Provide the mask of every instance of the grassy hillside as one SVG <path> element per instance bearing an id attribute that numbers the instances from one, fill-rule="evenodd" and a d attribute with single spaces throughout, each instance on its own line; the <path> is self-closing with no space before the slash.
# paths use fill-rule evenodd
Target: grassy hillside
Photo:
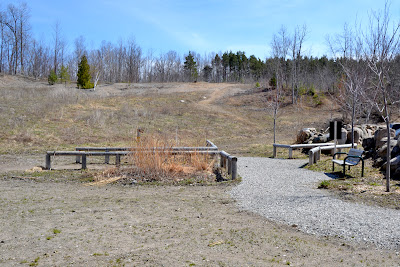
<path id="1" fill-rule="evenodd" d="M 20 77 L 2 76 L 0 84 L 0 153 L 41 153 L 46 150 L 72 149 L 77 146 L 89 145 L 98 146 L 125 146 L 132 145 L 138 127 L 146 129 L 144 134 L 158 133 L 174 141 L 178 140 L 178 145 L 191 145 L 204 144 L 205 139 L 210 139 L 220 147 L 232 153 L 247 155 L 268 155 L 271 150 L 273 132 L 271 112 L 267 102 L 268 94 L 274 94 L 268 88 L 257 89 L 253 85 L 235 84 L 183 83 L 161 84 L 116 84 L 99 86 L 96 91 L 78 90 L 73 84 L 49 86 L 45 82 L 35 81 Z M 278 121 L 277 141 L 281 143 L 292 143 L 298 130 L 304 127 L 323 125 L 332 115 L 333 104 L 325 98 L 325 104 L 316 106 L 313 102 L 304 98 L 299 105 L 291 106 L 289 96 L 282 104 Z"/>

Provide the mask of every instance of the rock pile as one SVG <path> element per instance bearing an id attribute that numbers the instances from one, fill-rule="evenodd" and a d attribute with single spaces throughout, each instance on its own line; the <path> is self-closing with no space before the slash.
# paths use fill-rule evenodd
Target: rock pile
<path id="1" fill-rule="evenodd" d="M 387 163 L 387 150 L 389 146 L 391 158 L 390 164 L 391 168 L 391 178 L 400 179 L 400 139 L 398 134 L 396 137 L 396 130 L 390 129 L 391 140 L 389 145 L 387 143 L 388 140 L 386 127 L 377 125 L 363 124 L 365 125 L 358 125 L 354 127 L 354 143 L 361 144 L 364 150 L 366 158 L 372 158 L 374 162 L 374 166 L 380 168 L 384 171 Z M 300 130 L 297 136 L 297 143 L 309 144 L 314 143 L 320 143 L 331 142 L 333 141 L 329 133 L 329 129 L 318 131 L 314 128 L 305 128 Z M 341 131 L 341 136 L 338 137 L 338 144 L 347 144 L 351 143 L 351 125 L 344 125 Z"/>
<path id="2" fill-rule="evenodd" d="M 325 130 L 318 131 L 314 128 L 305 128 L 300 130 L 297 136 L 297 142 L 295 143 L 303 144 L 320 143 L 324 143 L 332 141 L 333 137 L 331 139 L 329 132 L 329 127 Z M 363 140 L 369 138 L 373 137 L 373 133 L 378 127 L 374 125 L 362 125 L 360 126 L 354 127 L 354 143 L 361 144 Z M 342 144 L 351 143 L 351 125 L 345 125 L 341 130 L 341 134 L 338 138 L 338 144 Z"/>

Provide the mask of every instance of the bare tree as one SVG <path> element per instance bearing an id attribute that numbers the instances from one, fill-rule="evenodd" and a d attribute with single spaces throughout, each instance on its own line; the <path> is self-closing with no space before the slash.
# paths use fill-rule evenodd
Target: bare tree
<path id="1" fill-rule="evenodd" d="M 135 40 L 132 36 L 128 41 L 127 51 L 126 56 L 127 79 L 129 83 L 135 82 L 139 82 L 140 80 L 140 71 L 142 64 L 142 51 L 140 47 L 136 44 Z"/>
<path id="2" fill-rule="evenodd" d="M 54 26 L 53 28 L 53 32 L 54 50 L 54 72 L 57 73 L 59 62 L 59 58 L 63 56 L 59 55 L 62 53 L 63 46 L 63 42 L 61 39 L 61 29 L 59 21 L 57 21 Z"/>
<path id="3" fill-rule="evenodd" d="M 85 38 L 82 36 L 78 36 L 80 37 L 76 38 L 74 44 L 75 44 L 75 48 L 73 58 L 71 58 L 70 65 L 72 66 L 69 66 L 70 76 L 76 79 L 76 77 L 78 69 L 78 65 L 83 55 L 87 55 L 87 53 L 85 43 Z"/>
<path id="4" fill-rule="evenodd" d="M 386 182 L 386 191 L 390 192 L 390 162 L 391 158 L 390 143 L 390 107 L 396 102 L 393 96 L 399 93 L 397 88 L 392 85 L 392 77 L 390 71 L 391 63 L 399 52 L 400 34 L 400 22 L 396 22 L 391 25 L 391 20 L 389 12 L 390 6 L 386 0 L 383 12 L 371 12 L 369 19 L 369 25 L 367 30 L 364 35 L 365 43 L 364 55 L 367 60 L 368 66 L 373 75 L 370 80 L 372 88 L 366 98 L 377 108 L 386 124 L 387 130 L 387 147 Z"/>
<path id="5" fill-rule="evenodd" d="M 21 73 L 24 73 L 25 57 L 25 51 L 27 51 L 29 43 L 31 27 L 29 23 L 30 14 L 30 10 L 26 3 L 21 3 L 19 9 L 19 39 L 20 55 Z"/>
<path id="6" fill-rule="evenodd" d="M 354 30 L 354 32 L 346 23 L 342 34 L 338 35 L 332 40 L 328 38 L 329 45 L 334 56 L 336 56 L 336 62 L 340 65 L 344 75 L 341 76 L 341 83 L 342 87 L 339 86 L 339 91 L 335 98 L 338 101 L 344 112 L 351 111 L 351 137 L 352 147 L 354 147 L 354 124 L 357 111 L 361 110 L 363 100 L 362 97 L 366 89 L 367 83 L 368 73 L 365 62 L 363 59 L 363 40 L 361 39 L 360 32 L 357 28 L 357 23 Z"/>
<path id="7" fill-rule="evenodd" d="M 277 34 L 274 34 L 272 42 L 272 53 L 275 64 L 276 87 L 275 91 L 276 91 L 274 98 L 269 101 L 269 103 L 272 109 L 273 117 L 273 129 L 274 133 L 273 142 L 276 143 L 276 125 L 279 108 L 284 84 L 284 74 L 285 68 L 284 64 L 286 59 L 291 42 L 287 33 L 286 27 L 282 25 L 280 29 Z"/>
<path id="8" fill-rule="evenodd" d="M 292 104 L 296 104 L 295 103 L 297 99 L 296 91 L 298 90 L 298 81 L 299 63 L 301 59 L 302 55 L 302 50 L 305 39 L 308 33 L 307 27 L 305 23 L 301 28 L 297 26 L 294 33 L 291 45 L 292 59 Z"/>

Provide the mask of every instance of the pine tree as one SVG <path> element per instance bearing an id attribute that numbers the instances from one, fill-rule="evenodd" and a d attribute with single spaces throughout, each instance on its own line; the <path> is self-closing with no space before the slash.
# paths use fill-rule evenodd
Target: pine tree
<path id="1" fill-rule="evenodd" d="M 54 71 L 55 70 L 51 70 L 49 75 L 48 78 L 48 82 L 50 85 L 54 85 L 57 81 L 58 78 Z"/>
<path id="2" fill-rule="evenodd" d="M 79 63 L 77 77 L 77 84 L 79 88 L 87 89 L 92 88 L 94 87 L 93 83 L 90 82 L 91 78 L 90 71 L 90 67 L 87 61 L 87 59 L 85 55 L 83 55 L 81 59 L 81 62 Z"/>
<path id="3" fill-rule="evenodd" d="M 194 60 L 194 58 L 190 51 L 187 57 L 185 57 L 184 68 L 185 72 L 186 72 L 190 79 L 190 81 L 195 82 L 197 81 L 198 73 L 197 68 L 197 64 Z"/>
<path id="4" fill-rule="evenodd" d="M 69 80 L 68 67 L 66 67 L 63 65 L 62 65 L 60 70 L 59 73 L 59 78 L 61 83 L 65 83 L 65 87 L 66 85 L 66 83 L 70 81 Z"/>

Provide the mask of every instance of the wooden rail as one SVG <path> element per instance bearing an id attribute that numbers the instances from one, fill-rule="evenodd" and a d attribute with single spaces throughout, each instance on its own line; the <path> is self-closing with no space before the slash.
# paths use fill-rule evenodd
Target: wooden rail
<path id="1" fill-rule="evenodd" d="M 87 152 L 96 151 L 105 152 L 126 151 L 133 151 L 131 152 L 140 151 L 163 151 L 167 152 L 172 151 L 214 151 L 218 150 L 218 147 L 212 142 L 208 140 L 206 140 L 206 146 L 204 147 L 157 147 L 148 149 L 144 148 L 136 147 L 76 147 L 75 150 L 78 151 L 83 151 Z M 109 164 L 109 158 L 110 154 L 105 154 L 105 164 Z M 81 163 L 81 155 L 76 155 L 76 163 Z"/>
<path id="2" fill-rule="evenodd" d="M 325 146 L 330 146 L 335 144 L 333 143 L 314 143 L 310 144 L 297 144 L 291 145 L 277 144 L 273 144 L 273 158 L 276 158 L 277 153 L 277 149 L 278 147 L 282 148 L 286 148 L 290 151 L 288 151 L 288 155 L 289 159 L 292 159 L 293 157 L 293 150 L 296 149 L 307 148 L 311 148 Z"/>
<path id="3" fill-rule="evenodd" d="M 221 151 L 220 154 L 220 167 L 226 169 L 228 175 L 232 177 L 230 178 L 233 180 L 237 178 L 237 158 L 232 156 L 226 152 L 225 151 Z"/>
<path id="4" fill-rule="evenodd" d="M 320 160 L 321 151 L 324 150 L 331 150 L 333 151 L 335 147 L 334 145 L 330 146 L 323 146 L 317 147 L 310 149 L 309 154 L 309 165 L 313 165 L 315 163 L 319 160 Z M 350 148 L 353 146 L 350 144 L 343 144 L 341 145 L 336 145 L 336 150 L 337 148 L 339 152 L 344 148 Z M 354 147 L 357 148 L 357 144 L 355 143 L 354 142 Z"/>
<path id="5" fill-rule="evenodd" d="M 136 153 L 133 151 L 113 151 L 109 152 L 87 151 L 47 151 L 46 156 L 46 163 L 45 168 L 49 170 L 51 169 L 51 156 L 78 156 L 82 159 L 80 163 L 82 164 L 82 169 L 87 169 L 87 156 L 116 156 L 116 166 L 120 166 L 120 157 Z M 165 151 L 173 155 L 182 154 L 204 154 L 217 155 L 221 152 L 212 150 L 213 151 L 201 151 L 194 150 L 190 151 Z M 153 153 L 156 151 L 150 150 L 146 151 L 140 151 L 140 153 Z"/>
<path id="6" fill-rule="evenodd" d="M 217 146 L 207 139 L 207 146 L 203 147 L 172 147 L 168 148 L 158 147 L 143 150 L 143 149 L 135 147 L 77 147 L 75 151 L 47 151 L 46 158 L 45 168 L 49 170 L 51 169 L 51 157 L 58 156 L 76 156 L 76 162 L 81 164 L 83 169 L 87 169 L 87 157 L 92 156 L 105 156 L 105 163 L 108 164 L 110 156 L 116 156 L 115 165 L 120 167 L 121 157 L 122 156 L 130 155 L 138 152 L 143 153 L 153 153 L 161 151 L 174 155 L 181 154 L 199 154 L 220 155 L 220 167 L 225 170 L 232 180 L 237 178 L 237 158 L 224 151 L 219 151 Z"/>

